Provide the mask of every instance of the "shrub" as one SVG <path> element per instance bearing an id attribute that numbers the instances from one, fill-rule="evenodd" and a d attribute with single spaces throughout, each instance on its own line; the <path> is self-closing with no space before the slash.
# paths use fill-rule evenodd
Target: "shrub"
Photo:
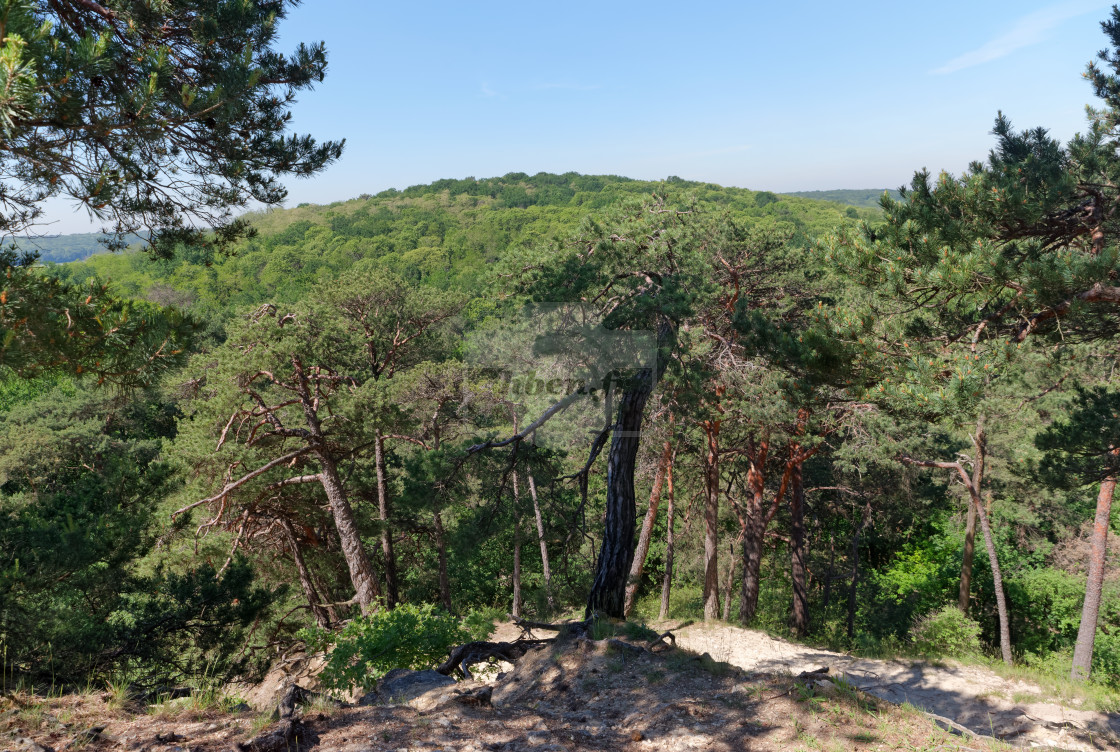
<path id="1" fill-rule="evenodd" d="M 955 606 L 949 605 L 917 619 L 910 633 L 914 648 L 920 655 L 935 656 L 963 657 L 980 653 L 980 625 L 968 617 Z"/>
<path id="2" fill-rule="evenodd" d="M 496 622 L 501 620 L 505 615 L 503 609 L 491 607 L 484 607 L 470 610 L 463 618 L 462 625 L 467 632 L 471 641 L 487 641 L 496 629 Z"/>
<path id="3" fill-rule="evenodd" d="M 319 629 L 302 630 L 300 635 L 312 649 L 329 650 L 327 663 L 320 677 L 323 687 L 334 690 L 371 689 L 378 679 L 394 668 L 425 669 L 442 661 L 454 645 L 470 640 L 470 635 L 452 615 L 437 610 L 430 604 L 419 606 L 408 604 L 352 620 L 339 634 Z"/>

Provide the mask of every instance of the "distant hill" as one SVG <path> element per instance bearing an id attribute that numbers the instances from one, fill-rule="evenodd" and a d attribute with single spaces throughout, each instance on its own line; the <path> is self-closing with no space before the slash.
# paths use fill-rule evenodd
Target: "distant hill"
<path id="1" fill-rule="evenodd" d="M 52 236 L 25 238 L 16 238 L 15 243 L 21 250 L 38 252 L 43 263 L 63 263 L 83 260 L 93 255 L 106 252 L 106 247 L 98 241 L 105 236 L 100 233 L 77 233 Z M 133 235 L 128 238 L 130 244 L 141 241 L 141 237 Z"/>
<path id="2" fill-rule="evenodd" d="M 865 208 L 878 208 L 880 199 L 883 193 L 888 192 L 894 200 L 900 199 L 897 190 L 879 188 L 877 189 L 843 189 L 820 191 L 789 192 L 781 195 L 794 196 L 822 201 L 828 201 L 844 205 Z"/>
<path id="3" fill-rule="evenodd" d="M 665 187 L 695 196 L 709 211 L 725 212 L 744 227 L 762 223 L 789 231 L 795 246 L 808 247 L 814 239 L 848 222 L 880 219 L 879 210 L 844 206 L 836 203 L 671 178 L 661 181 L 640 181 L 612 175 L 510 173 L 500 177 L 448 179 L 322 205 L 308 204 L 245 215 L 260 233 L 256 237 L 238 242 L 228 257 L 185 248 L 168 262 L 142 264 L 135 254 L 98 254 L 83 262 L 63 265 L 56 273 L 77 283 L 93 276 L 112 280 L 123 295 L 223 311 L 270 302 L 288 302 L 302 299 L 317 282 L 345 274 L 356 265 L 389 269 L 409 282 L 473 292 L 486 288 L 490 268 L 512 249 L 543 243 L 575 233 L 584 219 L 628 199 L 638 198 Z"/>

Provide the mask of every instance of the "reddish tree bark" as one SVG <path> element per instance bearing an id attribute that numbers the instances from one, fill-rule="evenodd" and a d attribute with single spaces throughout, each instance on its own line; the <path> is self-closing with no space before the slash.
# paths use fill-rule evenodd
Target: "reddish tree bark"
<path id="1" fill-rule="evenodd" d="M 1076 681 L 1086 680 L 1090 675 L 1092 658 L 1103 587 L 1107 552 L 1107 541 L 1112 501 L 1117 481 L 1116 476 L 1109 476 L 1102 481 L 1098 495 L 1092 538 L 1086 592 L 1073 659 L 1071 678 Z M 1114 456 L 1120 454 L 1120 448 L 1114 448 L 1109 452 Z"/>

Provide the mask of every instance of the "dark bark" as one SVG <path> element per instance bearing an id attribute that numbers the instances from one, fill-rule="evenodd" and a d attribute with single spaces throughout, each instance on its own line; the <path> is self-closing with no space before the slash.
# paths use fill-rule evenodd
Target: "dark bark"
<path id="1" fill-rule="evenodd" d="M 793 601 L 791 621 L 791 628 L 796 635 L 804 637 L 809 632 L 809 612 L 806 581 L 804 505 L 805 499 L 802 478 L 802 466 L 800 462 L 793 462 L 790 471 L 790 500 L 791 522 L 790 548 L 791 558 L 791 574 L 793 593 Z M 795 444 L 791 448 L 791 453 L 796 454 L 799 448 Z"/>
<path id="2" fill-rule="evenodd" d="M 848 596 L 847 623 L 847 635 L 849 639 L 854 639 L 855 629 L 855 618 L 857 603 L 857 589 L 859 574 L 860 549 L 859 545 L 861 536 L 870 523 L 872 509 L 869 501 L 864 508 L 862 519 L 853 536 L 851 557 L 852 561 L 852 576 Z"/>
<path id="3" fill-rule="evenodd" d="M 761 563 L 765 531 L 769 518 L 764 508 L 765 484 L 765 471 L 769 447 L 769 442 L 765 438 L 757 442 L 752 439 L 748 441 L 748 453 L 749 465 L 746 480 L 744 536 L 742 546 L 743 567 L 739 613 L 740 622 L 747 625 L 755 618 L 759 596 Z"/>
<path id="4" fill-rule="evenodd" d="M 719 470 L 719 451 L 718 440 L 720 421 L 705 421 L 703 425 L 708 445 L 704 463 L 706 487 L 704 513 L 705 528 L 704 551 L 704 576 L 703 593 L 704 615 L 706 621 L 716 620 L 720 617 L 719 596 L 718 565 Z"/>
<path id="5" fill-rule="evenodd" d="M 396 565 L 392 541 L 392 532 L 389 520 L 388 488 L 384 452 L 384 438 L 378 431 L 374 444 L 374 452 L 379 518 L 381 529 L 381 542 L 384 565 L 386 604 L 388 608 L 394 608 L 399 600 Z"/>
<path id="6" fill-rule="evenodd" d="M 551 572 L 545 530 L 534 477 L 530 471 L 527 475 L 529 488 L 533 504 L 536 527 L 540 549 L 542 564 L 542 573 L 548 611 L 550 615 L 556 608 L 551 587 Z"/>
<path id="7" fill-rule="evenodd" d="M 1085 681 L 1090 674 L 1099 611 L 1102 595 L 1107 552 L 1107 541 L 1112 501 L 1117 481 L 1116 476 L 1108 476 L 1101 484 L 1098 495 L 1092 538 L 1086 592 L 1073 659 L 1071 678 L 1076 681 Z M 1109 454 L 1118 455 L 1120 449 L 1113 449 Z"/>
<path id="8" fill-rule="evenodd" d="M 659 613 L 659 619 L 663 620 L 668 618 L 670 596 L 673 576 L 675 505 L 675 499 L 673 475 L 674 456 L 670 456 L 666 472 L 667 509 L 666 514 L 666 551 L 665 570 L 663 578 L 661 601 Z"/>
<path id="9" fill-rule="evenodd" d="M 587 617 L 597 612 L 602 615 L 617 618 L 624 618 L 625 590 L 633 557 L 635 506 L 634 473 L 645 407 L 652 392 L 655 376 L 652 369 L 647 369 L 631 377 L 619 401 L 607 463 L 607 487 L 606 514 L 604 535 L 598 558 L 596 576 L 591 589 L 586 609 Z"/>
<path id="10" fill-rule="evenodd" d="M 641 528 L 635 553 L 631 568 L 629 582 L 627 586 L 624 607 L 624 613 L 628 617 L 633 607 L 651 542 L 652 531 L 657 516 L 663 484 L 672 449 L 671 441 L 664 441 L 663 452 L 653 484 L 651 491 L 648 509 Z"/>

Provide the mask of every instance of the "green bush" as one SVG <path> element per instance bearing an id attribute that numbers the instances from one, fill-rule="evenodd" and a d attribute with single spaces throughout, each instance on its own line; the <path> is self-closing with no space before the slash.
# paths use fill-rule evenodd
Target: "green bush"
<path id="1" fill-rule="evenodd" d="M 504 609 L 489 607 L 482 607 L 468 612 L 463 618 L 462 625 L 469 635 L 469 639 L 473 641 L 486 641 L 492 635 L 496 628 L 496 622 L 502 620 L 505 616 Z"/>
<path id="2" fill-rule="evenodd" d="M 369 616 L 354 619 L 338 634 L 320 629 L 302 630 L 300 635 L 313 650 L 329 650 L 327 664 L 319 677 L 325 689 L 348 690 L 354 688 L 371 689 L 378 679 L 394 668 L 422 669 L 429 668 L 445 659 L 453 646 L 470 640 L 471 635 L 454 616 L 438 610 L 430 604 L 420 606 L 408 604 L 390 610 L 382 610 Z"/>
<path id="3" fill-rule="evenodd" d="M 921 655 L 934 656 L 963 657 L 980 653 L 980 625 L 968 617 L 955 606 L 948 605 L 918 619 L 911 630 L 911 637 L 914 649 Z"/>

